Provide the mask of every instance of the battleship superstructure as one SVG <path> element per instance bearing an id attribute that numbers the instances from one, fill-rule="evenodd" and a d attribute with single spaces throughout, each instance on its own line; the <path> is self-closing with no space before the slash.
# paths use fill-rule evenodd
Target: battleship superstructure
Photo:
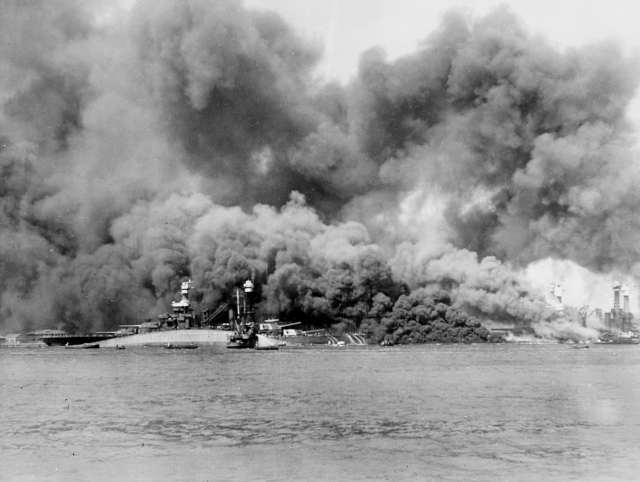
<path id="1" fill-rule="evenodd" d="M 562 284 L 553 282 L 548 285 L 547 307 L 555 310 L 559 312 L 564 312 L 564 307 L 562 299 L 564 291 Z"/>
<path id="2" fill-rule="evenodd" d="M 617 281 L 613 283 L 614 300 L 614 304 L 611 311 L 605 313 L 604 320 L 604 324 L 607 330 L 599 339 L 600 343 L 636 344 L 640 344 L 640 334 L 636 326 L 632 324 L 633 315 L 630 311 L 630 303 L 629 301 L 631 288 L 627 285 L 622 285 Z M 620 307 L 620 296 L 621 292 L 623 297 L 623 308 Z"/>
<path id="3" fill-rule="evenodd" d="M 181 299 L 171 303 L 172 312 L 159 315 L 157 321 L 147 320 L 143 323 L 138 325 L 121 325 L 114 338 L 100 342 L 100 347 L 135 346 L 162 346 L 173 345 L 178 346 L 195 345 L 200 346 L 224 344 L 233 332 L 222 325 L 214 327 L 212 321 L 216 316 L 226 309 L 226 305 L 221 305 L 218 310 L 211 313 L 207 310 L 203 310 L 203 317 L 198 317 L 189 298 L 189 293 L 193 286 L 192 280 L 181 282 Z"/>
<path id="4" fill-rule="evenodd" d="M 258 329 L 254 318 L 255 314 L 252 300 L 254 285 L 252 280 L 246 280 L 243 285 L 244 295 L 240 295 L 240 290 L 236 289 L 235 297 L 236 303 L 236 316 L 231 320 L 233 324 L 233 332 L 228 337 L 227 348 L 233 348 L 237 349 L 248 348 L 255 348 L 258 341 Z"/>
<path id="5" fill-rule="evenodd" d="M 630 312 L 629 299 L 631 288 L 627 285 L 622 285 L 616 281 L 613 285 L 614 299 L 614 304 L 612 310 L 609 312 L 605 313 L 605 326 L 611 331 L 628 332 L 631 328 L 631 321 L 634 315 Z M 621 292 L 623 296 L 623 309 L 620 305 L 620 296 Z"/>

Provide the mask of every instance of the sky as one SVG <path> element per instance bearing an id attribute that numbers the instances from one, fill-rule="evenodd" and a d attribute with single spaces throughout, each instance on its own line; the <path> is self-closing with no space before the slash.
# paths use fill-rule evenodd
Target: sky
<path id="1" fill-rule="evenodd" d="M 463 10 L 473 17 L 484 15 L 503 3 L 509 5 L 532 33 L 541 35 L 559 50 L 587 45 L 594 42 L 611 39 L 619 42 L 628 53 L 637 55 L 640 63 L 640 2 L 633 0 L 524 0 L 398 0 L 244 0 L 245 6 L 276 11 L 303 35 L 321 42 L 324 47 L 324 55 L 316 73 L 321 77 L 346 82 L 356 73 L 360 55 L 370 47 L 379 46 L 385 50 L 390 60 L 415 51 L 418 46 L 438 25 L 443 15 L 452 8 Z M 629 116 L 640 130 L 640 96 L 630 105 Z"/>
<path id="2" fill-rule="evenodd" d="M 618 40 L 630 51 L 640 48 L 640 2 L 629 0 L 518 0 L 499 1 L 495 0 L 398 0 L 245 0 L 244 5 L 276 11 L 303 34 L 323 42 L 325 50 L 324 60 L 319 68 L 320 75 L 345 81 L 355 74 L 360 54 L 368 48 L 377 45 L 382 46 L 391 59 L 410 52 L 436 28 L 443 14 L 452 8 L 461 9 L 474 16 L 482 16 L 501 4 L 507 4 L 519 15 L 532 33 L 539 33 L 559 49 L 585 45 L 598 40 L 613 38 Z"/>
<path id="3" fill-rule="evenodd" d="M 421 42 L 438 26 L 443 15 L 452 8 L 460 9 L 472 17 L 483 16 L 501 4 L 506 4 L 517 14 L 532 34 L 541 36 L 558 50 L 580 47 L 604 40 L 618 41 L 628 54 L 637 56 L 640 63 L 640 2 L 632 0 L 497 0 L 398 0 L 244 0 L 245 6 L 276 11 L 303 35 L 323 43 L 324 55 L 316 74 L 325 80 L 333 79 L 345 83 L 356 74 L 360 55 L 368 48 L 379 46 L 385 50 L 390 60 L 414 52 Z M 586 305 L 608 307 L 612 304 L 611 283 L 616 280 L 633 284 L 632 278 L 616 273 L 596 275 L 569 261 L 553 261 L 549 259 L 528 267 L 527 275 L 535 284 L 542 285 L 554 279 L 565 285 L 565 303 L 574 306 Z M 640 94 L 628 108 L 628 117 L 640 128 Z M 636 309 L 640 304 L 640 291 L 634 286 L 637 300 Z"/>

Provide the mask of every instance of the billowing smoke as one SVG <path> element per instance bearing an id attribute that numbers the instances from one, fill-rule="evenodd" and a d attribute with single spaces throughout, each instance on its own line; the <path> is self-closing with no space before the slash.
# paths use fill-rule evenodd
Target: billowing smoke
<path id="1" fill-rule="evenodd" d="M 363 53 L 357 77 L 347 85 L 319 82 L 313 75 L 323 47 L 301 37 L 275 13 L 247 9 L 235 0 L 139 2 L 130 10 L 104 2 L 9 2 L 0 6 L 1 65 L 0 132 L 0 328 L 13 331 L 56 326 L 86 330 L 109 329 L 164 312 L 183 278 L 193 278 L 195 299 L 204 306 L 220 305 L 245 278 L 255 277 L 261 314 L 305 319 L 310 326 L 333 324 L 400 341 L 430 341 L 448 323 L 470 341 L 487 338 L 477 322 L 533 323 L 541 334 L 553 335 L 556 315 L 547 310 L 543 296 L 525 281 L 524 268 L 531 262 L 551 257 L 571 260 L 595 272 L 639 273 L 640 225 L 637 219 L 639 165 L 625 111 L 638 85 L 638 66 L 611 42 L 560 52 L 529 33 L 506 7 L 477 20 L 452 11 L 414 54 L 389 62 L 378 48 Z"/>

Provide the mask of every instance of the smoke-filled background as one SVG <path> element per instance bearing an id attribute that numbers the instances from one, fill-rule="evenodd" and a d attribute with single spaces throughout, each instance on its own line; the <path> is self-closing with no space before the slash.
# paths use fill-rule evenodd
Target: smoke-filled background
<path id="1" fill-rule="evenodd" d="M 481 16 L 450 10 L 413 53 L 390 60 L 378 46 L 362 52 L 356 74 L 349 82 L 326 81 L 316 74 L 325 47 L 319 40 L 303 36 L 277 14 L 229 0 L 154 1 L 116 7 L 110 2 L 61 1 L 13 2 L 0 4 L 0 330 L 4 332 L 59 327 L 84 331 L 111 329 L 163 313 L 177 296 L 180 281 L 191 277 L 198 306 L 217 306 L 247 277 L 255 276 L 262 315 L 307 320 L 307 324 L 397 332 L 399 320 L 419 322 L 438 312 L 452 323 L 477 329 L 477 322 L 531 324 L 540 335 L 592 334 L 547 309 L 543 291 L 531 284 L 526 269 L 547 260 L 566 260 L 597 276 L 613 272 L 640 277 L 640 167 L 636 134 L 625 114 L 639 84 L 638 58 L 611 40 L 560 50 L 529 30 L 515 13 L 503 5 Z"/>

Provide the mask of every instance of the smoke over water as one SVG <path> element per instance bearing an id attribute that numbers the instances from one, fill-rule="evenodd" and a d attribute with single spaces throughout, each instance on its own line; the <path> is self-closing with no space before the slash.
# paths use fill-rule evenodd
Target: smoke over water
<path id="1" fill-rule="evenodd" d="M 0 8 L 1 64 L 0 133 L 0 329 L 5 332 L 71 326 L 83 331 L 109 329 L 165 312 L 184 278 L 193 278 L 195 301 L 214 307 L 247 277 L 255 276 L 263 314 L 305 319 L 320 326 L 338 321 L 344 326 L 393 322 L 395 315 L 419 320 L 421 306 L 430 306 L 453 323 L 476 325 L 437 304 L 449 305 L 486 323 L 531 324 L 545 337 L 585 331 L 546 309 L 543 294 L 527 283 L 524 269 L 533 262 L 549 258 L 570 260 L 595 273 L 618 272 L 640 276 L 640 222 L 636 213 L 640 198 L 640 159 L 632 147 L 636 139 L 624 116 L 639 82 L 638 67 L 616 44 L 606 42 L 560 53 L 530 33 L 506 7 L 480 19 L 450 12 L 413 54 L 390 62 L 376 47 L 362 54 L 358 75 L 347 85 L 319 82 L 313 72 L 322 55 L 322 47 L 301 37 L 275 13 L 246 9 L 239 2 L 194 0 L 186 2 L 137 2 L 131 10 L 115 8 L 110 2 L 5 2 Z"/>

